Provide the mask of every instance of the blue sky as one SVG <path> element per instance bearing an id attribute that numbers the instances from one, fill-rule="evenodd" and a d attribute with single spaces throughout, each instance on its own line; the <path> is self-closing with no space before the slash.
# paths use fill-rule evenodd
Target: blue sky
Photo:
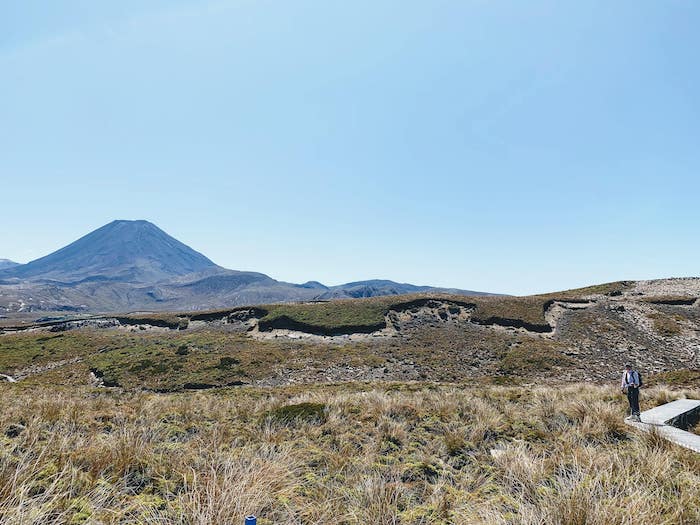
<path id="1" fill-rule="evenodd" d="M 275 278 L 296 282 L 316 279 L 328 284 L 372 278 L 518 294 L 557 290 L 606 281 L 699 274 L 700 69 L 698 65 L 700 5 L 697 1 L 371 1 L 116 1 L 0 2 L 0 256 L 27 263 L 114 219 L 148 219 L 225 267 L 266 272 Z"/>

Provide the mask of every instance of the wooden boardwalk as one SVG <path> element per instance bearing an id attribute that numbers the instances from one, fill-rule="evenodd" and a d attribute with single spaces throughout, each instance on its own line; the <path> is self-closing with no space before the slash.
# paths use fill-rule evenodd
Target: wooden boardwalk
<path id="1" fill-rule="evenodd" d="M 700 416 L 700 400 L 681 399 L 654 408 L 641 413 L 641 422 L 636 422 L 625 420 L 627 424 L 648 432 L 655 429 L 659 435 L 671 442 L 694 451 L 700 453 L 700 435 L 688 432 L 678 427 Z"/>

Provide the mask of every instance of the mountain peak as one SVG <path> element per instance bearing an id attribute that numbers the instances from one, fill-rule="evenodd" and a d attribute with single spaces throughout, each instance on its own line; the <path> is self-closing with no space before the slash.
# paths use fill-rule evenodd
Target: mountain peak
<path id="1" fill-rule="evenodd" d="M 114 230 L 119 229 L 136 231 L 137 230 L 147 230 L 149 229 L 163 232 L 158 226 L 149 221 L 141 219 L 135 220 L 118 219 L 111 222 L 98 229 Z"/>
<path id="2" fill-rule="evenodd" d="M 136 227 L 141 226 L 146 226 L 146 225 L 157 228 L 157 226 L 147 220 L 141 219 L 130 220 L 128 219 L 116 219 L 104 226 L 128 225 Z"/>
<path id="3" fill-rule="evenodd" d="M 328 287 L 317 281 L 311 280 L 313 281 L 308 281 L 298 286 L 302 288 L 311 289 L 324 290 L 328 290 Z"/>
<path id="4" fill-rule="evenodd" d="M 123 281 L 152 283 L 192 273 L 218 268 L 212 261 L 169 235 L 154 224 L 145 220 L 115 220 L 97 229 L 56 252 L 26 264 L 10 268 L 3 272 L 4 276 L 73 282 L 88 279 L 103 279 Z"/>

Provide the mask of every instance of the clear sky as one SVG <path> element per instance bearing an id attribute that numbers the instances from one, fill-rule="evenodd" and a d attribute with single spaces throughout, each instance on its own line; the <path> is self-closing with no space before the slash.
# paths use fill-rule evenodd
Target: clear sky
<path id="1" fill-rule="evenodd" d="M 227 268 L 262 271 L 278 279 L 297 282 L 315 279 L 330 284 L 373 278 L 518 294 L 549 291 L 614 280 L 700 275 L 700 30 L 700 2 L 695 0 L 543 1 L 220 0 L 0 1 L 0 256 L 23 262 L 42 256 L 114 219 L 147 219 Z"/>

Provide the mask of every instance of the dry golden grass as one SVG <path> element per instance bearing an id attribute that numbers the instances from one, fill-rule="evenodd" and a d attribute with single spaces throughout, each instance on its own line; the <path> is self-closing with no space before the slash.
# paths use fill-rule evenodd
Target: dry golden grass
<path id="1" fill-rule="evenodd" d="M 0 437 L 0 520 L 3 524 L 98 523 L 155 523 L 212 524 L 239 523 L 245 514 L 256 513 L 261 524 L 379 523 L 384 524 L 629 524 L 647 524 L 700 523 L 700 456 L 624 426 L 625 400 L 614 387 L 580 386 L 553 387 L 463 387 L 429 384 L 354 384 L 273 388 L 242 388 L 223 391 L 179 394 L 126 393 L 104 389 L 63 390 L 37 386 L 3 385 L 0 400 L 3 428 Z M 644 391 L 642 403 L 648 406 L 681 396 L 698 397 L 700 392 L 656 387 Z"/>

